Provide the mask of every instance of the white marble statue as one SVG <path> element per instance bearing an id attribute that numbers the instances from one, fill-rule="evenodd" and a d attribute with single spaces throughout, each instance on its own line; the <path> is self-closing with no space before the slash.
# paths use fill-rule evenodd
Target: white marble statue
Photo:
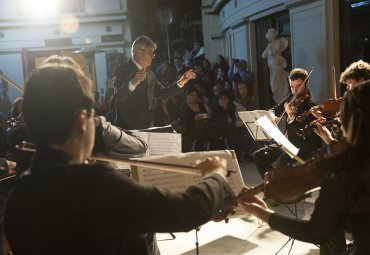
<path id="1" fill-rule="evenodd" d="M 273 98 L 276 103 L 278 103 L 284 99 L 289 93 L 288 72 L 284 70 L 287 66 L 287 62 L 281 55 L 284 50 L 288 47 L 288 40 L 282 37 L 276 40 L 277 32 L 274 28 L 269 28 L 266 34 L 266 38 L 268 42 L 268 44 L 266 48 L 262 54 L 262 58 L 268 58 L 268 65 L 270 72 L 270 84 L 273 95 Z"/>

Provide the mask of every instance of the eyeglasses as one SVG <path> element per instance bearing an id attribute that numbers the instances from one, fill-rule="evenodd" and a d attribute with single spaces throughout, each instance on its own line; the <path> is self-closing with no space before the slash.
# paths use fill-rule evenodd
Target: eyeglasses
<path id="1" fill-rule="evenodd" d="M 140 49 L 141 51 L 145 51 L 149 53 L 153 59 L 155 56 L 155 54 L 153 50 L 149 49 Z"/>

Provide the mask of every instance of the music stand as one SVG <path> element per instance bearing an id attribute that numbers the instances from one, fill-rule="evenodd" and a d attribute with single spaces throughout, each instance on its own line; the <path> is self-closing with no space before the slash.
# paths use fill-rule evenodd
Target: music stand
<path id="1" fill-rule="evenodd" d="M 255 122 L 263 131 L 267 135 L 271 137 L 276 141 L 279 146 L 279 148 L 289 155 L 290 157 L 295 159 L 295 160 L 301 164 L 303 164 L 306 162 L 297 156 L 299 149 L 292 144 L 281 132 L 276 125 L 275 125 L 265 116 L 260 118 Z"/>
<path id="2" fill-rule="evenodd" d="M 275 255 L 279 254 L 280 251 L 290 242 L 291 242 L 291 244 L 288 254 L 289 255 L 291 251 L 295 241 L 296 240 L 291 237 L 288 237 L 288 239 L 285 244 L 283 244 L 281 248 L 275 253 Z M 297 203 L 294 203 L 294 211 L 291 209 L 286 205 L 285 205 L 286 207 L 295 217 L 297 220 Z"/>
<path id="3" fill-rule="evenodd" d="M 256 125 L 260 126 L 263 131 L 263 132 L 268 133 L 265 135 L 268 135 L 272 137 L 277 143 L 280 149 L 299 162 L 299 163 L 303 164 L 306 162 L 297 156 L 299 149 L 292 144 L 291 143 L 281 132 L 276 125 L 275 125 L 265 116 L 256 121 Z M 288 241 L 274 254 L 278 254 L 290 241 L 291 245 L 288 254 L 289 255 L 294 244 L 295 240 L 289 236 Z M 293 211 L 286 205 L 285 205 L 288 210 L 297 218 L 297 205 L 298 204 L 294 203 L 294 211 Z"/>
<path id="4" fill-rule="evenodd" d="M 270 111 L 260 110 L 256 110 L 254 111 L 244 111 L 238 112 L 238 114 L 240 118 L 243 122 L 251 136 L 255 141 L 261 141 L 268 142 L 272 139 L 260 126 L 256 124 L 256 121 L 262 117 L 266 116 L 270 121 L 274 121 L 274 114 Z"/>

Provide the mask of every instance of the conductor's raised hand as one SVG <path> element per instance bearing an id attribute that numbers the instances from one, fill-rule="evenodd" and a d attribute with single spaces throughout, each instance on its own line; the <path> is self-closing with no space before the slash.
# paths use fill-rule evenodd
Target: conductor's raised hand
<path id="1" fill-rule="evenodd" d="M 141 70 L 137 72 L 131 82 L 132 82 L 133 86 L 135 86 L 135 87 L 139 85 L 146 77 L 147 73 L 145 70 Z"/>
<path id="2" fill-rule="evenodd" d="M 177 84 L 178 84 L 182 87 L 190 80 L 195 79 L 196 77 L 196 75 L 194 71 L 192 70 L 194 69 L 190 69 L 188 70 L 187 70 L 177 82 Z"/>
<path id="3" fill-rule="evenodd" d="M 199 168 L 202 175 L 203 176 L 207 175 L 205 174 L 216 172 L 221 174 L 225 176 L 227 176 L 227 161 L 224 159 L 216 156 L 214 157 L 209 157 L 206 159 L 201 161 L 199 160 L 195 162 L 197 167 Z"/>

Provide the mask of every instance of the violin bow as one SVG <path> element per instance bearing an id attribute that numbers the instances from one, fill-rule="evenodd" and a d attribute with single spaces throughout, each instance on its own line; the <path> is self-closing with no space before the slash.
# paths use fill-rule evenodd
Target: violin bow
<path id="1" fill-rule="evenodd" d="M 0 78 L 11 85 L 13 87 L 21 93 L 23 94 L 24 90 L 21 87 L 11 80 L 6 76 L 5 76 L 1 70 L 0 71 Z"/>
<path id="2" fill-rule="evenodd" d="M 129 164 L 132 166 L 147 168 L 153 169 L 182 174 L 197 176 L 201 177 L 201 173 L 199 172 L 199 168 L 193 165 L 192 166 L 188 166 L 176 164 L 167 163 L 150 161 L 146 160 L 132 159 L 125 159 L 113 158 L 108 156 L 102 155 L 93 155 L 89 160 L 95 161 L 99 161 L 107 163 L 124 163 Z M 15 147 L 21 151 L 34 153 L 36 152 L 36 148 L 34 144 L 24 141 Z M 227 170 L 227 177 L 236 172 L 232 170 Z"/>

